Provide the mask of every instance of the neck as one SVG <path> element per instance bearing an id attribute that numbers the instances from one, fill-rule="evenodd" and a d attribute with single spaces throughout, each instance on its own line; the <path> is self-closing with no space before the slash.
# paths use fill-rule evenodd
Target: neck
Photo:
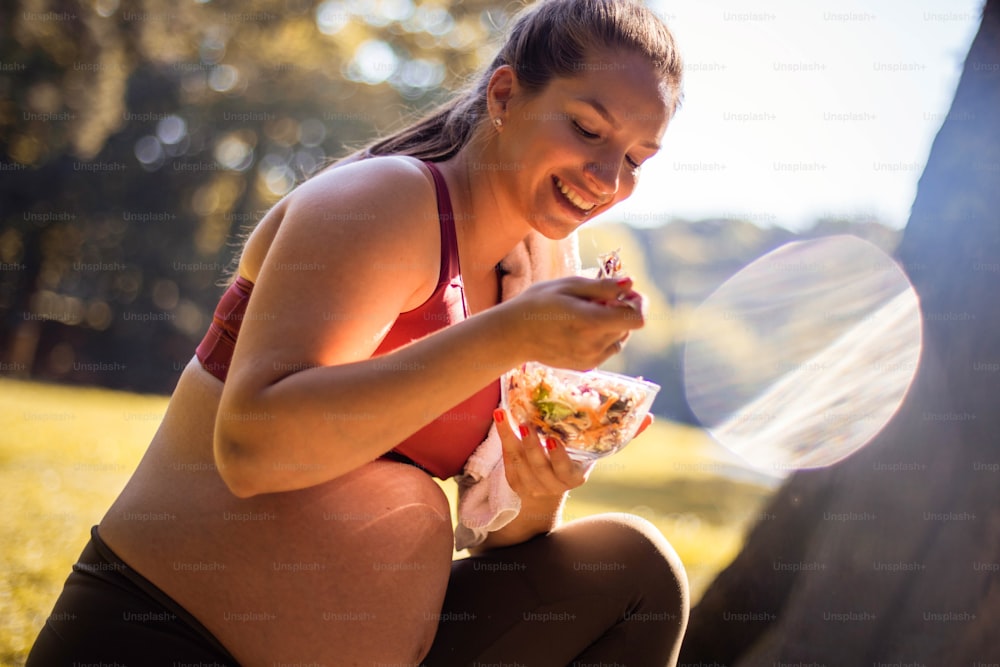
<path id="1" fill-rule="evenodd" d="M 471 142 L 451 159 L 438 164 L 448 184 L 455 216 L 463 273 L 482 274 L 493 271 L 496 265 L 531 231 L 531 227 L 526 220 L 518 219 L 506 213 L 503 198 L 497 194 L 503 191 L 496 184 L 498 172 L 474 167 L 476 164 L 490 164 L 490 141 L 483 147 L 476 148 L 478 141 Z"/>

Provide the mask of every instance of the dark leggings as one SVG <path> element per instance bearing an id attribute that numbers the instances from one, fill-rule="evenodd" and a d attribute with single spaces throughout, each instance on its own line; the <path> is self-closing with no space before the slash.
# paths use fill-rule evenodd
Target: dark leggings
<path id="1" fill-rule="evenodd" d="M 645 520 L 624 514 L 607 514 L 572 521 L 549 535 L 454 563 L 435 642 L 423 664 L 432 667 L 463 665 L 508 665 L 522 667 L 550 667 L 559 665 L 594 666 L 662 667 L 675 664 L 688 613 L 687 579 L 679 559 L 661 534 Z"/>
<path id="2" fill-rule="evenodd" d="M 423 664 L 430 667 L 470 665 L 516 665 L 520 667 L 578 665 L 661 667 L 674 664 L 688 613 L 686 578 L 675 553 L 655 528 L 644 520 L 614 513 L 581 519 L 525 543 L 454 562 L 435 642 Z M 204 667 L 227 667 L 239 665 L 198 621 L 154 585 L 121 561 L 100 539 L 96 529 L 29 655 L 27 667 L 117 663 L 120 667 L 194 664 Z"/>
<path id="3" fill-rule="evenodd" d="M 102 540 L 94 526 L 91 537 L 66 582 L 63 590 L 29 654 L 26 667 L 66 667 L 89 665 L 128 667 L 174 667 L 178 664 L 190 664 L 202 667 L 238 667 L 238 663 L 200 622 L 147 579 L 124 563 Z"/>

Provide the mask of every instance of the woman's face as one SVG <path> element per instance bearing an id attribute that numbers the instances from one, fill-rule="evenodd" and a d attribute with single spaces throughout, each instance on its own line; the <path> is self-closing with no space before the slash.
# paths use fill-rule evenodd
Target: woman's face
<path id="1" fill-rule="evenodd" d="M 602 51 L 587 60 L 576 77 L 555 79 L 536 95 L 527 95 L 513 82 L 498 143 L 497 181 L 504 205 L 523 217 L 538 231 L 549 238 L 563 238 L 589 219 L 633 194 L 641 165 L 656 153 L 668 123 L 672 93 L 645 57 L 634 53 L 612 54 Z"/>

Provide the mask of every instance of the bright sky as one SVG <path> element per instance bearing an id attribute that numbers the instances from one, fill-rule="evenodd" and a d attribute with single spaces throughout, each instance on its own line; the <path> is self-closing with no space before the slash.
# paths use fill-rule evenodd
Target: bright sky
<path id="1" fill-rule="evenodd" d="M 665 135 L 662 153 L 643 168 L 641 183 L 633 197 L 604 218 L 641 226 L 657 225 L 666 217 L 697 219 L 716 216 L 740 217 L 764 226 L 808 227 L 817 216 L 874 216 L 893 227 L 904 227 L 933 138 L 947 114 L 967 51 L 978 27 L 982 0 L 699 0 L 650 0 L 674 31 L 687 65 L 684 104 Z"/>

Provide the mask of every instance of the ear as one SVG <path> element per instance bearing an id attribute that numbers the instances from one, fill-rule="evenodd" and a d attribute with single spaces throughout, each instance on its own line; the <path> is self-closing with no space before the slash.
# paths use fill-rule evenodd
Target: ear
<path id="1" fill-rule="evenodd" d="M 491 76 L 487 89 L 487 107 L 491 117 L 506 119 L 509 101 L 517 94 L 518 82 L 514 69 L 508 65 L 502 65 L 495 70 Z"/>

